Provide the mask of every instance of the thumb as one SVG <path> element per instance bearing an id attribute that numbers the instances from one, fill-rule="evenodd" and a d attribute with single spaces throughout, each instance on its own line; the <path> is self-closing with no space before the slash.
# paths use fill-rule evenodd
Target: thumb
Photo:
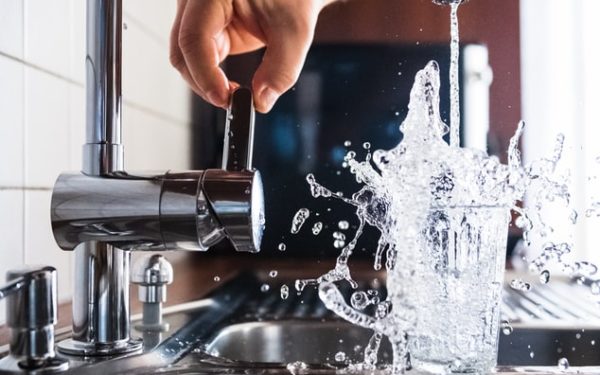
<path id="1" fill-rule="evenodd" d="M 300 73 L 313 37 L 313 28 L 307 27 L 306 29 L 290 28 L 272 30 L 267 36 L 267 48 L 262 61 L 255 74 L 252 83 L 256 109 L 260 112 L 264 113 L 269 112 L 279 97 L 281 95 L 293 86 L 297 80 Z"/>

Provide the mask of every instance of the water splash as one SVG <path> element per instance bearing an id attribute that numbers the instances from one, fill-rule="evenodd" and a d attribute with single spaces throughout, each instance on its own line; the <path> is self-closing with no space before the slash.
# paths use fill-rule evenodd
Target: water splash
<path id="1" fill-rule="evenodd" d="M 296 213 L 293 218 L 290 232 L 293 234 L 297 234 L 300 230 L 303 225 L 310 215 L 310 211 L 306 208 L 300 208 Z"/>
<path id="2" fill-rule="evenodd" d="M 531 285 L 528 283 L 519 278 L 520 279 L 515 279 L 511 280 L 510 285 L 512 289 L 520 291 L 527 292 L 531 289 Z"/>
<path id="3" fill-rule="evenodd" d="M 481 151 L 454 147 L 445 143 L 442 138 L 449 130 L 441 119 L 439 109 L 439 68 L 435 62 L 431 62 L 417 74 L 411 92 L 408 114 L 400 126 L 404 139 L 393 150 L 375 150 L 371 160 L 357 160 L 355 152 L 349 151 L 344 160 L 349 170 L 363 186 L 348 198 L 319 184 L 312 173 L 306 177 L 312 196 L 338 199 L 354 207 L 359 225 L 350 242 L 336 246 L 342 248 L 333 269 L 315 279 L 298 280 L 296 290 L 300 291 L 307 285 L 319 285 L 319 295 L 327 307 L 348 321 L 370 329 L 389 338 L 394 350 L 393 373 L 402 373 L 407 366 L 408 338 L 416 336 L 415 327 L 417 320 L 414 306 L 436 306 L 435 298 L 449 298 L 425 294 L 405 285 L 425 285 L 443 275 L 448 290 L 454 290 L 457 298 L 481 289 L 479 282 L 481 274 L 473 273 L 472 291 L 451 280 L 454 271 L 464 281 L 474 269 L 495 269 L 503 266 L 502 241 L 496 244 L 477 229 L 484 223 L 499 235 L 507 230 L 507 218 L 486 213 L 494 208 L 512 209 L 520 215 L 516 223 L 523 230 L 526 241 L 533 234 L 552 232 L 540 213 L 546 201 L 570 202 L 566 178 L 555 173 L 565 137 L 559 136 L 550 157 L 523 166 L 518 146 L 525 124 L 521 122 L 510 142 L 507 165 Z M 375 316 L 369 316 L 362 311 L 369 296 L 360 290 L 354 293 L 348 304 L 334 284 L 345 280 L 357 289 L 348 267 L 348 261 L 366 225 L 378 228 L 380 236 L 374 255 L 374 268 L 378 270 L 384 267 L 388 273 L 388 297 L 378 305 Z M 556 260 L 567 266 L 571 273 L 589 277 L 598 271 L 587 262 L 569 263 L 562 257 L 570 252 L 571 244 L 550 243 L 532 263 L 532 270 L 541 275 L 549 261 Z M 458 245 L 465 249 L 488 248 L 489 255 L 477 257 L 479 264 L 469 268 L 469 255 L 448 259 L 434 254 L 436 247 L 448 246 L 444 236 L 448 229 L 460 234 Z M 496 346 L 492 335 L 500 328 L 497 301 L 484 321 L 492 334 L 483 338 L 482 346 Z M 532 208 L 522 208 L 520 203 L 529 191 L 544 191 L 541 197 L 536 198 Z M 499 301 L 501 279 L 488 286 L 489 299 Z M 449 366 L 459 369 L 469 364 L 474 358 L 462 358 Z M 511 286 L 526 292 L 532 285 L 516 279 Z M 365 359 L 365 367 L 374 363 L 372 350 Z M 479 308 L 464 304 L 464 312 Z M 335 241 L 342 241 L 341 232 L 335 232 Z M 431 263 L 435 264 L 433 270 L 422 266 Z M 475 207 L 466 213 L 464 207 Z M 430 228 L 426 233 L 417 228 Z M 419 330 L 427 330 L 420 322 Z M 475 356 L 483 354 L 474 349 Z M 466 226 L 460 230 L 456 225 Z"/>
<path id="4" fill-rule="evenodd" d="M 285 284 L 281 286 L 280 291 L 280 296 L 282 300 L 286 300 L 289 296 L 289 287 Z"/>
<path id="5" fill-rule="evenodd" d="M 319 221 L 320 222 L 315 222 L 312 228 L 312 234 L 316 236 L 317 234 L 318 236 L 323 228 L 323 223 Z"/>

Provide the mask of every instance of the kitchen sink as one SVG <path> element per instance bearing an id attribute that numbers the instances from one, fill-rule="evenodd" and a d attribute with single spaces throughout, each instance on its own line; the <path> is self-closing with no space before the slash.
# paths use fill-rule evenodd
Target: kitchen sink
<path id="1" fill-rule="evenodd" d="M 223 291 L 239 283 L 244 286 L 245 299 L 227 316 L 221 315 L 222 321 L 197 340 L 195 347 L 172 366 L 171 371 L 198 369 L 201 363 L 248 371 L 290 373 L 284 369 L 289 363 L 302 362 L 308 366 L 304 371 L 308 373 L 334 373 L 350 363 L 359 363 L 363 358 L 364 348 L 373 334 L 370 330 L 349 324 L 328 311 L 319 300 L 316 288 L 308 287 L 300 294 L 291 293 L 288 299 L 281 299 L 278 286 L 284 282 L 289 285 L 294 280 L 259 279 L 253 276 L 245 276 L 232 282 L 215 296 L 236 294 Z M 600 373 L 600 310 L 588 300 L 589 287 L 556 278 L 550 285 L 537 285 L 528 292 L 518 291 L 505 287 L 501 319 L 510 321 L 512 332 L 500 333 L 498 367 L 496 372 L 515 373 Z M 379 351 L 379 362 L 384 367 L 392 361 L 391 344 L 384 338 Z M 568 359 L 570 366 L 568 370 L 558 368 L 557 363 L 562 358 Z M 264 281 L 272 283 L 270 292 L 259 292 Z M 353 291 L 342 284 L 342 293 L 348 295 Z M 380 288 L 380 296 L 385 297 L 385 288 Z M 335 354 L 340 352 L 344 353 L 343 360 Z"/>
<path id="2" fill-rule="evenodd" d="M 281 299 L 279 288 L 281 284 L 293 285 L 293 279 L 281 274 L 275 279 L 248 273 L 229 281 L 205 299 L 164 309 L 164 319 L 171 327 L 168 332 L 136 332 L 147 344 L 144 353 L 106 360 L 84 359 L 72 366 L 71 372 L 79 374 L 145 374 L 159 372 L 169 374 L 264 374 L 333 374 L 343 370 L 348 364 L 360 362 L 373 331 L 352 325 L 338 318 L 320 302 L 316 288 L 307 287 L 301 294 L 291 293 L 287 299 Z M 556 279 L 546 286 L 536 285 L 528 293 L 505 288 L 503 298 L 502 319 L 511 322 L 512 332 L 508 334 L 500 333 L 498 367 L 495 371 L 508 374 L 527 373 L 539 374 L 561 373 L 600 374 L 600 313 L 594 304 L 584 300 L 590 294 L 587 286 Z M 379 361 L 383 368 L 392 361 L 390 343 L 384 338 L 379 351 Z M 567 358 L 570 364 L 568 369 L 559 369 L 557 365 L 560 358 Z M 353 291 L 342 283 L 341 292 L 348 296 Z M 385 297 L 385 287 L 379 287 L 380 296 Z M 270 290 L 266 292 L 260 287 L 270 283 Z M 385 373 L 382 369 L 370 373 Z M 344 358 L 335 355 L 344 352 Z M 287 365 L 302 362 L 293 367 Z"/>

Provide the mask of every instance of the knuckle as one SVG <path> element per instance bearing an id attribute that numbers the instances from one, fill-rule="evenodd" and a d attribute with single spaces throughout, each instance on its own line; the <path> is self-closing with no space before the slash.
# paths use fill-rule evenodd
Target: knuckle
<path id="1" fill-rule="evenodd" d="M 272 85 L 275 90 L 281 93 L 285 92 L 292 87 L 295 83 L 297 79 L 298 74 L 292 71 L 286 70 L 281 70 L 273 74 L 273 79 Z"/>
<path id="2" fill-rule="evenodd" d="M 171 64 L 175 69 L 180 70 L 184 67 L 185 63 L 183 56 L 179 50 L 172 50 L 169 56 L 169 60 Z"/>
<path id="3" fill-rule="evenodd" d="M 200 38 L 197 34 L 183 31 L 179 33 L 178 40 L 178 44 L 180 49 L 183 54 L 187 54 L 192 52 L 198 45 Z"/>

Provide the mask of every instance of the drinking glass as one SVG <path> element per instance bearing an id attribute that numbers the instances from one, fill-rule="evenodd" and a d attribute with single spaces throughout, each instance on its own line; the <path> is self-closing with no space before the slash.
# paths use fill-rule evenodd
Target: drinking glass
<path id="1" fill-rule="evenodd" d="M 509 210 L 505 207 L 487 206 L 458 207 L 442 207 L 430 210 L 426 227 L 420 234 L 418 240 L 417 262 L 412 280 L 411 293 L 416 314 L 416 323 L 414 333 L 409 335 L 409 350 L 412 367 L 436 373 L 487 373 L 495 367 L 497 359 L 500 304 L 505 262 L 508 223 L 510 218 Z"/>

